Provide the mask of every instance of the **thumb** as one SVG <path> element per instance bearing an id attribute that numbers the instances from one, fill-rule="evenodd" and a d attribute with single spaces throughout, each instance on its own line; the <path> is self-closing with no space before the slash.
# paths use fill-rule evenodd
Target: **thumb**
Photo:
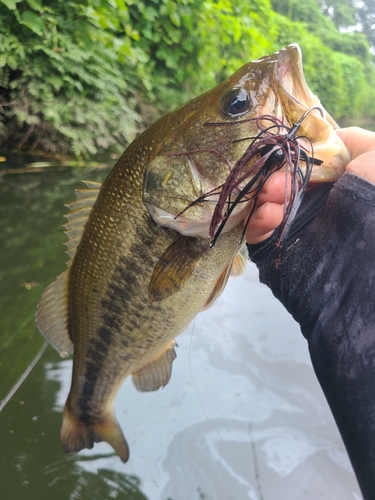
<path id="1" fill-rule="evenodd" d="M 347 171 L 359 176 L 372 183 L 375 184 L 375 133 L 358 127 L 350 127 L 348 128 L 336 130 L 336 132 L 348 149 L 352 157 L 346 169 Z"/>

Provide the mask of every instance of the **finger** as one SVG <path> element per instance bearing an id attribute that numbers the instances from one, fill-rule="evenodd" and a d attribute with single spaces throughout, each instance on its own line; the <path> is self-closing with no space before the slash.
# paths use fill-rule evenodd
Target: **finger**
<path id="1" fill-rule="evenodd" d="M 258 201 L 259 206 L 265 203 L 269 202 L 281 204 L 285 204 L 286 190 L 286 179 L 285 172 L 278 171 L 274 173 L 265 183 L 259 196 Z M 288 194 L 287 199 L 289 198 L 290 188 L 290 179 L 288 179 Z"/>
<path id="2" fill-rule="evenodd" d="M 265 240 L 272 234 L 273 230 L 281 224 L 284 213 L 283 205 L 278 203 L 266 202 L 254 211 L 246 230 L 245 236 L 248 244 L 255 244 Z"/>
<path id="3" fill-rule="evenodd" d="M 375 133 L 368 130 L 357 127 L 347 127 L 349 128 L 340 129 L 336 130 L 337 135 L 339 136 L 346 146 L 351 154 L 353 159 L 363 154 L 371 151 L 375 151 Z"/>
<path id="4" fill-rule="evenodd" d="M 347 171 L 359 176 L 372 183 L 375 184 L 375 133 L 356 127 L 349 127 L 349 128 L 338 130 L 336 131 L 347 147 L 352 156 L 352 160 L 348 165 L 346 169 Z"/>

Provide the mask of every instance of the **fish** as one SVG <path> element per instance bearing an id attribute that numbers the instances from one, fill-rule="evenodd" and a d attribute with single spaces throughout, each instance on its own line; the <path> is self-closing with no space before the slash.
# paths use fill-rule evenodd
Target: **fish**
<path id="1" fill-rule="evenodd" d="M 103 184 L 86 181 L 86 187 L 77 190 L 77 199 L 68 205 L 66 229 L 69 260 L 67 269 L 43 292 L 37 308 L 36 321 L 41 332 L 63 357 L 73 355 L 72 383 L 64 409 L 60 437 L 64 453 L 76 453 L 101 441 L 109 443 L 124 463 L 129 459 L 129 448 L 114 413 L 114 401 L 123 382 L 130 375 L 138 391 L 154 391 L 166 385 L 170 379 L 176 352 L 175 338 L 184 330 L 198 313 L 215 303 L 223 290 L 231 273 L 241 272 L 245 265 L 241 239 L 246 203 L 240 204 L 232 213 L 214 246 L 210 245 L 209 228 L 218 195 L 197 204 L 193 201 L 223 184 L 237 160 L 244 156 L 249 139 L 259 132 L 255 118 L 271 114 L 291 126 L 311 107 L 320 105 L 320 112 L 311 111 L 301 125 L 301 134 L 309 138 L 321 163 L 313 166 L 311 181 L 316 182 L 334 181 L 343 173 L 350 158 L 345 147 L 335 132 L 337 125 L 308 88 L 303 74 L 301 50 L 296 43 L 284 49 L 246 64 L 218 86 L 160 118 L 128 146 Z"/>

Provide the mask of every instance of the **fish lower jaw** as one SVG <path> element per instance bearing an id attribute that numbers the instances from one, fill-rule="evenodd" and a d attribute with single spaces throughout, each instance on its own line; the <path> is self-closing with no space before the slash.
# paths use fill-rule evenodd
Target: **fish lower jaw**
<path id="1" fill-rule="evenodd" d="M 210 219 L 206 219 L 202 221 L 188 219 L 182 215 L 181 216 L 177 216 L 166 211 L 148 202 L 144 202 L 145 205 L 152 219 L 160 226 L 175 230 L 181 234 L 187 236 L 191 236 L 208 238 L 209 233 Z"/>
<path id="2" fill-rule="evenodd" d="M 144 202 L 149 213 L 155 222 L 160 226 L 172 229 L 185 236 L 198 237 L 209 239 L 209 230 L 213 213 L 209 212 L 209 215 L 207 212 L 202 214 L 202 220 L 190 219 L 182 215 L 180 216 L 176 216 L 156 206 L 146 202 Z M 247 203 L 245 207 L 234 210 L 225 225 L 223 232 L 228 232 L 240 223 L 245 217 L 247 210 Z"/>

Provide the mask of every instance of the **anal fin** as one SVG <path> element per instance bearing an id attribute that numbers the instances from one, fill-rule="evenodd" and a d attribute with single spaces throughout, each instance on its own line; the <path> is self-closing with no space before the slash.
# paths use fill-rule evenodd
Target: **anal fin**
<path id="1" fill-rule="evenodd" d="M 176 356 L 174 347 L 176 345 L 174 341 L 170 346 L 154 359 L 152 360 L 138 371 L 132 374 L 132 380 L 137 390 L 145 392 L 158 390 L 160 387 L 164 387 L 170 380 L 172 368 L 172 363 Z"/>

